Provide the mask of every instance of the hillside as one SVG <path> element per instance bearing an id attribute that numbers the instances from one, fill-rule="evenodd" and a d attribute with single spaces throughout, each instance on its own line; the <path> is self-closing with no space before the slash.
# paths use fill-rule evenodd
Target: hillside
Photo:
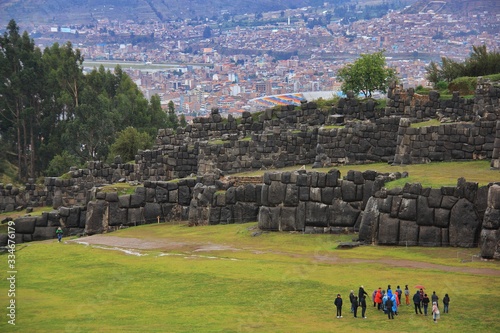
<path id="1" fill-rule="evenodd" d="M 485 12 L 496 13 L 500 13 L 500 1 L 496 0 L 444 0 L 440 1 L 426 0 L 419 0 L 414 4 L 405 10 L 404 13 L 411 14 L 433 12 L 437 14 L 455 14 L 460 13 L 465 16 L 473 15 L 479 13 Z"/>
<path id="2" fill-rule="evenodd" d="M 202 0 L 122 0 L 118 1 L 110 0 L 27 0 L 23 1 L 15 0 L 0 1 L 0 27 L 5 27 L 10 19 L 15 19 L 18 24 L 28 23 L 39 24 L 89 24 L 104 19 L 125 21 L 130 20 L 137 22 L 152 20 L 153 21 L 164 21 L 199 17 L 208 18 L 220 17 L 224 14 L 236 15 L 245 13 L 252 14 L 298 8 L 310 6 L 319 8 L 325 4 L 342 5 L 358 3 L 352 0 L 301 0 L 285 1 L 261 0 L 257 1 L 227 0 L 206 1 Z M 363 1 L 362 5 L 381 4 L 382 0 Z M 402 1 L 391 0 L 384 3 L 396 2 L 401 5 L 415 1 L 411 0 Z"/>

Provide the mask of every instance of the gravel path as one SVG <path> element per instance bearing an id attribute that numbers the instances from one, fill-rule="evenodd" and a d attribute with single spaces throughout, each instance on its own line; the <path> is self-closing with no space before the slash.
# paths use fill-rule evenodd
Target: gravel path
<path id="1" fill-rule="evenodd" d="M 151 250 L 170 251 L 193 252 L 230 251 L 246 251 L 249 249 L 240 249 L 219 244 L 207 243 L 181 242 L 171 239 L 165 238 L 152 240 L 112 236 L 99 234 L 81 238 L 64 241 L 68 243 L 75 243 L 87 245 L 102 246 L 118 248 L 122 250 L 128 251 L 132 254 L 140 255 L 140 252 L 131 252 L 135 250 Z M 487 268 L 478 268 L 454 266 L 449 266 L 423 262 L 406 260 L 382 259 L 373 260 L 363 259 L 341 258 L 331 255 L 311 255 L 311 259 L 317 262 L 335 264 L 342 263 L 340 264 L 351 263 L 355 264 L 366 263 L 373 263 L 413 269 L 433 269 L 443 271 L 475 274 L 493 276 L 500 276 L 500 270 Z M 302 257 L 305 255 L 298 255 L 293 253 L 279 252 L 275 253 L 297 257 Z M 257 252 L 264 253 L 262 250 Z"/>

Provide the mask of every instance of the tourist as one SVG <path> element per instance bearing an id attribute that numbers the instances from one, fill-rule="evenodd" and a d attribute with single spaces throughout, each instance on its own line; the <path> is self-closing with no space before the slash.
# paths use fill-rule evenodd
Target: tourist
<path id="1" fill-rule="evenodd" d="M 406 301 L 406 305 L 409 306 L 410 304 L 410 292 L 407 284 L 405 287 L 405 288 L 404 292 Z"/>
<path id="2" fill-rule="evenodd" d="M 433 294 L 431 296 L 431 300 L 434 304 L 435 301 L 438 306 L 438 301 L 439 297 L 437 296 L 435 291 L 433 291 Z"/>
<path id="3" fill-rule="evenodd" d="M 422 314 L 421 306 L 421 302 L 419 290 L 418 292 L 418 289 L 413 297 L 413 300 L 415 308 L 415 313 L 418 314 Z M 418 309 L 418 313 L 417 311 Z"/>
<path id="4" fill-rule="evenodd" d="M 358 300 L 360 301 L 362 297 L 364 297 L 368 295 L 366 291 L 364 289 L 363 285 L 361 285 L 358 291 Z"/>
<path id="5" fill-rule="evenodd" d="M 449 309 L 449 305 L 450 299 L 448 294 L 445 294 L 444 299 L 443 297 L 443 302 L 444 306 L 443 313 L 448 313 Z"/>
<path id="6" fill-rule="evenodd" d="M 335 299 L 334 304 L 336 306 L 337 312 L 337 318 L 343 318 L 342 315 L 342 304 L 343 302 L 340 294 L 337 294 L 337 298 Z"/>
<path id="7" fill-rule="evenodd" d="M 399 285 L 398 284 L 396 291 L 398 299 L 398 306 L 401 302 L 401 299 L 402 291 Z"/>
<path id="8" fill-rule="evenodd" d="M 377 302 L 377 309 L 380 310 L 382 306 L 382 295 L 381 288 L 379 287 L 376 294 L 375 299 L 376 304 Z"/>
<path id="9" fill-rule="evenodd" d="M 424 315 L 427 316 L 428 310 L 428 306 L 430 302 L 430 300 L 427 294 L 424 294 L 424 296 L 422 300 L 422 304 L 424 312 Z"/>
<path id="10" fill-rule="evenodd" d="M 358 301 L 358 297 L 356 296 L 354 296 L 352 304 L 353 310 L 354 318 L 357 318 L 357 314 L 358 304 L 359 306 Z"/>
<path id="11" fill-rule="evenodd" d="M 62 227 L 58 227 L 56 230 L 56 234 L 58 239 L 58 242 L 61 242 L 62 241 L 63 231 L 61 228 Z"/>
<path id="12" fill-rule="evenodd" d="M 384 313 L 387 313 L 387 308 L 386 303 L 389 298 L 390 298 L 389 296 L 390 288 L 388 293 L 385 293 L 384 289 L 382 292 L 383 295 L 382 300 L 382 306 Z"/>
<path id="13" fill-rule="evenodd" d="M 353 303 L 355 295 L 354 296 L 354 292 L 355 291 L 351 290 L 349 295 L 349 299 L 351 304 L 351 314 L 354 310 Z"/>
<path id="14" fill-rule="evenodd" d="M 366 297 L 362 297 L 360 300 L 360 305 L 362 309 L 362 318 L 364 319 L 368 318 L 365 315 L 367 306 L 366 303 Z"/>
<path id="15" fill-rule="evenodd" d="M 392 308 L 393 314 L 398 315 L 398 311 L 399 301 L 398 294 L 396 293 L 392 295 L 391 300 L 393 304 Z"/>
<path id="16" fill-rule="evenodd" d="M 437 319 L 441 318 L 440 317 L 440 312 L 438 307 L 437 302 L 433 302 L 432 309 L 433 319 L 435 323 L 437 323 Z"/>
<path id="17" fill-rule="evenodd" d="M 377 290 L 374 290 L 372 294 L 372 296 L 373 306 L 376 307 L 377 305 L 376 298 Z"/>
<path id="18" fill-rule="evenodd" d="M 385 303 L 385 306 L 387 310 L 388 318 L 389 319 L 394 319 L 393 305 L 393 301 L 388 297 Z"/>

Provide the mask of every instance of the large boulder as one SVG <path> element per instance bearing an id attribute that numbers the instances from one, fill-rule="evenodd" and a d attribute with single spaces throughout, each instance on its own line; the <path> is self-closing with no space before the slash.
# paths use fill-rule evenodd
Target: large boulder
<path id="1" fill-rule="evenodd" d="M 417 200 L 417 205 L 418 209 L 417 214 L 417 224 L 423 226 L 430 226 L 434 225 L 434 208 L 430 208 L 428 204 L 428 198 L 424 196 L 419 196 Z"/>
<path id="2" fill-rule="evenodd" d="M 147 202 L 144 207 L 144 218 L 146 223 L 157 223 L 158 219 L 163 220 L 161 205 L 158 203 L 153 203 Z"/>
<path id="3" fill-rule="evenodd" d="M 382 199 L 371 197 L 368 201 L 362 215 L 361 222 L 359 228 L 359 240 L 367 243 L 371 243 L 375 240 L 373 236 L 375 231 L 378 227 L 378 219 L 380 214 L 379 207 L 379 203 Z"/>
<path id="4" fill-rule="evenodd" d="M 500 228 L 500 209 L 496 209 L 494 208 L 488 207 L 485 212 L 482 226 L 486 229 L 491 229 L 496 230 Z"/>
<path id="5" fill-rule="evenodd" d="M 334 200 L 330 210 L 331 214 L 330 222 L 330 226 L 339 227 L 353 227 L 355 224 L 360 213 L 360 210 L 354 208 L 348 203 L 344 201 L 338 200 Z"/>
<path id="6" fill-rule="evenodd" d="M 478 227 L 479 228 L 481 224 L 473 203 L 463 198 L 458 200 L 452 208 L 450 216 L 449 235 L 450 245 L 460 247 L 472 247 L 477 246 Z"/>
<path id="7" fill-rule="evenodd" d="M 400 220 L 399 229 L 399 245 L 404 246 L 415 246 L 418 244 L 419 234 L 419 228 L 418 224 L 414 221 L 410 221 Z"/>
<path id="8" fill-rule="evenodd" d="M 304 219 L 297 219 L 297 213 L 298 207 L 282 207 L 280 215 L 280 231 L 300 231 L 304 230 Z"/>
<path id="9" fill-rule="evenodd" d="M 26 217 L 20 217 L 15 220 L 15 232 L 19 234 L 31 234 L 34 232 L 36 223 L 36 217 L 33 217 L 30 216 Z"/>
<path id="10" fill-rule="evenodd" d="M 299 202 L 299 200 L 298 187 L 294 184 L 287 184 L 286 187 L 284 203 L 285 206 L 297 206 Z"/>
<path id="11" fill-rule="evenodd" d="M 482 229 L 480 236 L 480 240 L 481 256 L 484 258 L 494 258 L 498 253 L 499 248 L 500 244 L 499 230 L 494 230 Z"/>
<path id="12" fill-rule="evenodd" d="M 85 232 L 86 234 L 90 235 L 103 233 L 107 228 L 108 224 L 107 215 L 108 202 L 104 200 L 99 200 L 95 201 L 90 201 L 87 205 Z"/>
<path id="13" fill-rule="evenodd" d="M 316 202 L 306 202 L 305 207 L 305 225 L 307 226 L 324 227 L 328 227 L 328 213 L 327 215 L 328 206 L 324 204 Z"/>
<path id="14" fill-rule="evenodd" d="M 280 227 L 280 217 L 281 207 L 271 207 L 261 206 L 259 210 L 258 219 L 258 225 L 259 229 L 269 231 L 278 231 Z"/>
<path id="15" fill-rule="evenodd" d="M 233 209 L 234 223 L 243 223 L 255 221 L 258 219 L 259 207 L 253 203 L 238 202 L 234 205 Z"/>
<path id="16" fill-rule="evenodd" d="M 33 235 L 33 240 L 36 241 L 51 239 L 56 238 L 56 232 L 57 227 L 36 227 L 34 232 Z"/>
<path id="17" fill-rule="evenodd" d="M 80 216 L 81 207 L 73 207 L 69 209 L 69 215 L 67 216 L 65 224 L 67 228 L 79 228 Z"/>
<path id="18" fill-rule="evenodd" d="M 402 198 L 401 203 L 399 209 L 398 217 L 405 220 L 416 221 L 417 219 L 417 204 L 416 199 L 408 198 Z"/>
<path id="19" fill-rule="evenodd" d="M 109 202 L 108 211 L 108 225 L 111 226 L 116 226 L 125 225 L 127 221 L 127 214 L 128 210 L 125 208 L 120 208 L 120 204 L 117 202 Z"/>
<path id="20" fill-rule="evenodd" d="M 442 235 L 441 228 L 430 226 L 420 226 L 419 231 L 419 237 L 418 244 L 419 246 L 436 247 L 441 246 L 442 239 Z"/>
<path id="21" fill-rule="evenodd" d="M 379 220 L 378 231 L 377 243 L 387 245 L 394 245 L 398 244 L 399 224 L 399 219 L 395 218 L 391 218 L 389 214 L 380 214 Z"/>

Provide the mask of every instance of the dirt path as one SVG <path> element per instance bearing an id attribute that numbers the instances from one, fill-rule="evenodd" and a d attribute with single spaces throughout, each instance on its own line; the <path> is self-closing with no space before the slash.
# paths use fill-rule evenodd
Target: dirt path
<path id="1" fill-rule="evenodd" d="M 102 246 L 110 248 L 116 248 L 132 254 L 141 255 L 140 250 L 154 250 L 167 251 L 194 252 L 231 251 L 248 251 L 248 249 L 240 249 L 219 244 L 207 243 L 181 242 L 167 238 L 151 240 L 102 235 L 99 234 L 72 240 L 64 241 L 68 243 L 76 243 L 85 245 Z M 500 270 L 487 268 L 478 268 L 442 265 L 416 261 L 387 259 L 379 259 L 375 260 L 361 259 L 342 258 L 332 255 L 310 255 L 311 259 L 321 263 L 342 264 L 351 263 L 355 264 L 366 263 L 373 263 L 398 267 L 416 269 L 433 269 L 442 271 L 466 273 L 493 276 L 500 276 Z M 298 256 L 305 256 L 292 253 L 278 252 L 273 253 L 297 257 Z M 262 250 L 258 253 L 264 253 Z"/>

